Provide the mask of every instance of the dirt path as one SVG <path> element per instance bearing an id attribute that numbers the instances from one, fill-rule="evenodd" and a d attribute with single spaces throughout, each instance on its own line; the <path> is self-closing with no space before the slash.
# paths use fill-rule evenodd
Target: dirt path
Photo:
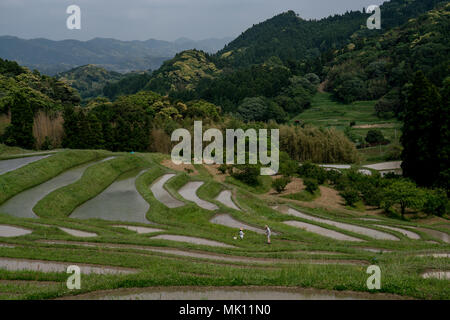
<path id="1" fill-rule="evenodd" d="M 187 170 L 192 170 L 192 172 L 188 174 L 192 176 L 194 175 L 198 175 L 198 172 L 192 164 L 183 164 L 177 165 L 173 163 L 171 159 L 167 159 L 163 161 L 162 160 L 161 165 L 162 165 L 173 170 L 187 173 Z"/>

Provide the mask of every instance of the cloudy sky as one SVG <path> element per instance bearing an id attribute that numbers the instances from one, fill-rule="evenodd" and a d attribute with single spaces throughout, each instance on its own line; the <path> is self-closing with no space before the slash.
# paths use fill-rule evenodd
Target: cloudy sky
<path id="1" fill-rule="evenodd" d="M 331 14 L 342 13 L 348 10 L 359 10 L 372 4 L 381 4 L 386 0 L 0 0 L 0 35 L 12 35 L 28 39 L 42 37 L 56 40 L 67 39 L 86 40 L 97 37 L 107 37 L 125 40 L 145 40 L 150 38 L 165 40 L 174 40 L 181 37 L 186 37 L 196 40 L 211 38 L 234 37 L 253 25 L 284 11 L 293 10 L 306 19 L 326 17 Z M 78 5 L 81 9 L 81 30 L 67 30 L 66 21 L 69 16 L 66 12 L 67 7 L 73 4 Z"/>

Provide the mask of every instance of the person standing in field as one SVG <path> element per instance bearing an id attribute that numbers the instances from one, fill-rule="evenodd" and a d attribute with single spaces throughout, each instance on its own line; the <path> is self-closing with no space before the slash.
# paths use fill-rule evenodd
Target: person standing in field
<path id="1" fill-rule="evenodd" d="M 239 235 L 240 239 L 243 240 L 244 236 L 243 228 L 240 228 Z"/>
<path id="2" fill-rule="evenodd" d="M 268 244 L 271 244 L 271 240 L 270 239 L 271 235 L 271 231 L 268 225 L 266 225 L 265 228 L 266 229 L 267 241 Z"/>

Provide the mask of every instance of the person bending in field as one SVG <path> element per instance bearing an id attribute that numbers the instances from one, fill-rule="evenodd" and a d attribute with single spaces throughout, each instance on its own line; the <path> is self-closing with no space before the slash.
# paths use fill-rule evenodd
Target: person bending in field
<path id="1" fill-rule="evenodd" d="M 240 228 L 239 235 L 240 239 L 243 240 L 244 236 L 243 228 Z"/>
<path id="2" fill-rule="evenodd" d="M 271 231 L 268 225 L 266 225 L 265 228 L 266 229 L 267 241 L 268 244 L 271 244 L 271 238 L 270 240 L 271 235 Z"/>

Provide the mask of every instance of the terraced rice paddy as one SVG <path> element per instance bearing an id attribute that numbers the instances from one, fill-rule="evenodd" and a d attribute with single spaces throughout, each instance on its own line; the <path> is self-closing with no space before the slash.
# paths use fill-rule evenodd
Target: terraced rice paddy
<path id="1" fill-rule="evenodd" d="M 44 155 L 40 156 L 32 156 L 23 158 L 19 158 L 4 160 L 0 160 L 0 175 L 13 171 L 29 164 L 42 159 L 49 157 L 51 155 Z"/>
<path id="2" fill-rule="evenodd" d="M 159 179 L 152 185 L 151 190 L 156 199 L 165 205 L 169 208 L 175 208 L 180 207 L 184 205 L 184 203 L 175 198 L 164 188 L 164 184 L 169 180 L 175 176 L 175 174 L 166 174 Z"/>
<path id="3" fill-rule="evenodd" d="M 304 219 L 320 223 L 327 224 L 334 226 L 341 229 L 364 235 L 380 240 L 399 240 L 398 238 L 390 234 L 372 229 L 367 228 L 335 221 L 327 219 L 320 218 L 313 216 L 304 214 L 292 208 L 287 208 L 287 213 L 294 216 Z"/>
<path id="4" fill-rule="evenodd" d="M 106 220 L 145 223 L 150 223 L 146 218 L 146 214 L 150 207 L 149 205 L 142 197 L 136 189 L 135 184 L 137 177 L 143 172 L 138 172 L 134 171 L 126 174 L 107 188 L 104 192 L 80 206 L 71 214 L 70 218 L 81 219 L 94 219 L 96 218 Z"/>
<path id="5" fill-rule="evenodd" d="M 116 225 L 118 226 L 113 226 L 119 228 L 124 228 L 135 232 L 139 234 L 146 234 L 159 232 L 164 231 L 161 229 L 153 228 L 134 226 L 128 226 Z"/>
<path id="6" fill-rule="evenodd" d="M 96 237 L 97 235 L 96 233 L 92 233 L 79 230 L 72 229 L 60 227 L 59 229 L 60 229 L 64 232 L 76 237 L 88 238 L 92 237 Z"/>
<path id="7" fill-rule="evenodd" d="M 100 165 L 89 169 L 95 162 L 86 163 L 49 178 L 46 182 L 14 195 L 0 207 L 0 299 L 75 297 L 79 292 L 66 290 L 67 267 L 74 264 L 82 268 L 84 293 L 80 298 L 101 299 L 231 299 L 347 299 L 450 298 L 450 288 L 444 274 L 450 269 L 448 235 L 444 220 L 428 226 L 416 221 L 412 225 L 387 218 L 372 218 L 356 211 L 352 214 L 333 210 L 311 209 L 289 202 L 292 208 L 282 206 L 272 211 L 273 201 L 228 182 L 216 182 L 197 167 L 199 181 L 184 173 L 175 174 L 161 165 L 161 155 L 143 154 L 128 155 L 117 154 L 113 165 Z M 79 202 L 66 214 L 53 217 L 50 213 L 37 218 L 33 210 L 39 200 L 53 198 L 51 203 L 71 201 L 71 194 L 63 190 L 83 191 L 84 202 Z M 379 265 L 383 272 L 383 284 L 379 294 L 368 294 L 366 268 L 371 264 Z M 87 184 L 112 176 L 103 189 L 92 188 Z M 272 242 L 268 246 L 264 228 L 265 224 L 272 228 Z M 239 228 L 244 228 L 245 238 L 237 240 Z M 286 199 L 279 197 L 277 203 L 286 203 Z M 75 184 L 77 188 L 67 189 L 68 184 Z M 400 295 L 387 295 L 386 290 Z M 45 163 L 52 157 L 39 160 Z M 9 281 L 7 286 L 1 282 Z"/>
<path id="8" fill-rule="evenodd" d="M 152 239 L 159 239 L 172 241 L 189 243 L 193 244 L 210 246 L 221 247 L 233 247 L 230 245 L 219 242 L 200 238 L 186 236 L 172 235 L 159 235 L 157 236 L 152 237 Z"/>
<path id="9" fill-rule="evenodd" d="M 127 289 L 114 292 L 108 292 L 94 293 L 73 298 L 75 299 L 112 300 L 253 300 L 257 301 L 272 300 L 356 300 L 401 298 L 390 295 L 373 295 L 369 296 L 352 292 L 346 292 L 317 290 L 297 288 L 286 289 L 277 287 L 275 288 L 253 288 L 241 287 L 197 288 L 193 287 L 183 288 L 175 287 L 171 288 L 162 287 L 158 288 Z"/>
<path id="10" fill-rule="evenodd" d="M 240 211 L 241 209 L 236 205 L 232 199 L 232 194 L 230 190 L 225 190 L 223 191 L 214 199 L 221 203 L 230 208 Z"/>
<path id="11" fill-rule="evenodd" d="M 30 230 L 18 227 L 11 226 L 5 225 L 0 225 L 0 237 L 15 237 L 22 236 L 28 234 L 29 234 L 33 231 Z"/>
<path id="12" fill-rule="evenodd" d="M 52 179 L 44 183 L 23 192 L 10 199 L 0 206 L 0 212 L 7 213 L 16 217 L 27 218 L 37 218 L 37 217 L 33 210 L 34 207 L 38 202 L 40 200 L 53 191 L 73 183 L 81 178 L 86 169 L 95 164 L 89 163 L 67 171 Z"/>
<path id="13" fill-rule="evenodd" d="M 450 243 L 450 235 L 447 233 L 427 228 L 416 228 L 416 229 L 425 233 L 435 238 L 447 243 Z"/>
<path id="14" fill-rule="evenodd" d="M 93 273 L 102 274 L 126 274 L 135 273 L 136 271 L 131 269 L 108 267 L 110 266 L 98 266 L 84 265 L 77 263 L 67 263 L 46 261 L 32 260 L 20 259 L 4 258 L 0 258 L 0 269 L 4 269 L 10 271 L 16 271 L 27 270 L 43 272 L 66 272 L 67 268 L 71 265 L 75 265 L 79 266 L 82 274 L 89 274 Z"/>
<path id="15" fill-rule="evenodd" d="M 200 199 L 197 195 L 197 191 L 204 183 L 205 182 L 197 181 L 192 181 L 194 182 L 189 182 L 181 188 L 178 192 L 181 196 L 187 200 L 191 201 L 195 203 L 200 207 L 207 210 L 213 211 L 218 209 L 218 207 L 214 204 L 210 202 Z"/>
<path id="16" fill-rule="evenodd" d="M 257 228 L 246 224 L 242 222 L 238 221 L 234 219 L 229 215 L 225 214 L 219 214 L 210 220 L 211 223 L 223 225 L 228 227 L 237 229 L 238 230 L 241 228 L 261 234 L 265 234 L 265 230 L 261 228 Z"/>
<path id="17" fill-rule="evenodd" d="M 389 226 L 383 225 L 375 225 L 378 227 L 387 229 L 395 231 L 400 233 L 411 239 L 418 240 L 420 239 L 420 236 L 416 233 L 401 228 Z"/>
<path id="18" fill-rule="evenodd" d="M 297 221 L 286 221 L 284 223 L 290 226 L 298 228 L 305 230 L 309 232 L 315 233 L 325 237 L 331 238 L 336 240 L 347 241 L 359 242 L 364 240 L 353 237 L 331 230 L 315 225 L 303 222 Z"/>

